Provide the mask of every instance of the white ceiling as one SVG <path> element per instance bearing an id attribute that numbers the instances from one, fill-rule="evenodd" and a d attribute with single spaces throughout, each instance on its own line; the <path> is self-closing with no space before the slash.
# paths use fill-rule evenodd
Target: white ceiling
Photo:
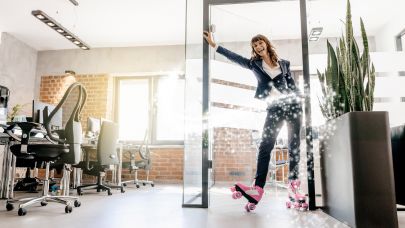
<path id="1" fill-rule="evenodd" d="M 77 0 L 80 6 L 75 6 L 67 0 L 0 0 L 0 31 L 9 33 L 37 50 L 73 49 L 77 47 L 31 15 L 32 10 L 42 10 L 80 38 L 92 48 L 185 44 L 185 26 L 186 0 Z M 299 1 L 274 2 L 216 6 L 211 9 L 211 21 L 216 24 L 218 38 L 222 41 L 242 41 L 249 40 L 251 36 L 261 32 L 273 39 L 300 38 L 300 28 Z M 363 17 L 369 35 L 374 35 L 386 23 L 398 14 L 405 8 L 405 0 L 352 0 L 352 11 L 355 31 L 359 31 L 359 15 Z M 307 2 L 308 24 L 310 28 L 319 26 L 325 28 L 321 36 L 341 36 L 345 12 L 346 0 L 315 0 Z M 201 26 L 194 26 L 189 30 L 196 34 L 194 38 L 201 42 Z M 202 19 L 194 12 L 191 19 L 198 23 Z"/>

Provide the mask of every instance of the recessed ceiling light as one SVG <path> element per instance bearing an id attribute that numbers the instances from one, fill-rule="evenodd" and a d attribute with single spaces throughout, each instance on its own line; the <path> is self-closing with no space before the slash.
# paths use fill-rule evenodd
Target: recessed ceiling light
<path id="1" fill-rule="evenodd" d="M 54 20 L 54 19 L 50 17 L 40 10 L 35 10 L 31 12 L 33 16 L 34 16 L 41 21 L 51 27 L 60 34 L 79 47 L 84 50 L 88 50 L 90 49 L 88 45 L 86 44 L 76 36 L 61 25 Z"/>
<path id="2" fill-rule="evenodd" d="M 309 37 L 309 41 L 317 41 L 319 38 L 323 30 L 323 27 L 315 27 L 311 29 Z"/>
<path id="3" fill-rule="evenodd" d="M 39 14 L 35 16 L 38 17 L 36 18 L 43 20 L 41 19 L 45 19 L 45 17 L 43 15 Z"/>
<path id="4" fill-rule="evenodd" d="M 312 35 L 320 35 L 321 33 L 321 31 L 314 31 L 313 30 Z"/>

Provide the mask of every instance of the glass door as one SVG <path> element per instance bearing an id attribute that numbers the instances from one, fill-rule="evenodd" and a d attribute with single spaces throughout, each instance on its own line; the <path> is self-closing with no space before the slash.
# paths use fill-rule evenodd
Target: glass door
<path id="1" fill-rule="evenodd" d="M 187 0 L 186 9 L 186 41 L 185 50 L 186 54 L 185 93 L 185 119 L 184 158 L 183 181 L 183 207 L 207 207 L 207 203 L 203 203 L 208 196 L 207 189 L 203 189 L 203 180 L 207 180 L 206 173 L 208 169 L 203 166 L 207 161 L 205 149 L 203 151 L 203 85 L 202 81 L 203 77 L 203 42 L 202 38 L 203 24 L 203 1 L 199 0 Z"/>
<path id="2" fill-rule="evenodd" d="M 202 37 L 202 30 L 213 30 L 214 38 L 218 44 L 250 59 L 251 53 L 250 40 L 254 35 L 262 34 L 268 37 L 274 45 L 279 56 L 290 61 L 292 73 L 302 92 L 308 95 L 309 91 L 308 56 L 308 42 L 306 26 L 305 0 L 288 1 L 224 0 L 187 0 L 186 55 L 186 80 L 185 103 L 186 109 L 185 126 L 186 132 L 184 158 L 184 188 L 183 207 L 209 207 L 209 188 L 215 184 L 223 184 L 227 185 L 239 181 L 250 184 L 254 177 L 256 168 L 257 140 L 261 138 L 261 133 L 266 114 L 266 104 L 253 98 L 257 82 L 252 72 L 235 65 L 209 47 Z M 304 187 L 309 196 L 310 209 L 315 209 L 315 199 L 313 171 L 310 104 L 308 96 L 306 96 L 303 119 L 304 125 L 301 135 L 301 145 L 300 178 L 303 183 L 308 182 Z M 280 142 L 286 141 L 287 134 L 285 129 L 279 136 Z"/>

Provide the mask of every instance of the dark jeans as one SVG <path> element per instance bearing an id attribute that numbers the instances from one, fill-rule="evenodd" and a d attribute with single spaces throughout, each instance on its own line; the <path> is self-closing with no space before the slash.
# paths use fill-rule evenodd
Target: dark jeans
<path id="1" fill-rule="evenodd" d="M 267 108 L 267 115 L 263 130 L 262 140 L 259 149 L 255 185 L 259 186 L 263 188 L 265 184 L 268 171 L 271 152 L 273 149 L 278 135 L 285 121 L 287 123 L 288 131 L 288 141 L 289 163 L 289 180 L 293 180 L 298 178 L 299 167 L 298 166 L 300 159 L 300 131 L 302 124 L 302 106 L 300 100 L 298 99 L 285 99 L 271 105 Z"/>

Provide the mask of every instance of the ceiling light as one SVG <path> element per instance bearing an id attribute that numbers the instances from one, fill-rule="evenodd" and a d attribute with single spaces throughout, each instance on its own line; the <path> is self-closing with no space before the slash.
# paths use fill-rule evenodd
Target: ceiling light
<path id="1" fill-rule="evenodd" d="M 78 6 L 78 2 L 75 0 L 69 0 L 73 5 Z"/>
<path id="2" fill-rule="evenodd" d="M 43 20 L 41 19 L 45 19 L 45 17 L 43 15 L 39 14 L 35 16 L 38 17 L 36 18 Z"/>
<path id="3" fill-rule="evenodd" d="M 316 28 L 312 28 L 310 32 L 309 39 L 309 41 L 317 41 L 319 38 L 323 30 L 323 28 L 321 27 L 314 27 Z"/>
<path id="4" fill-rule="evenodd" d="M 76 36 L 61 25 L 58 23 L 52 18 L 40 10 L 35 10 L 31 12 L 33 16 L 34 16 L 42 22 L 46 24 L 73 43 L 84 50 L 88 50 L 91 48 Z"/>

